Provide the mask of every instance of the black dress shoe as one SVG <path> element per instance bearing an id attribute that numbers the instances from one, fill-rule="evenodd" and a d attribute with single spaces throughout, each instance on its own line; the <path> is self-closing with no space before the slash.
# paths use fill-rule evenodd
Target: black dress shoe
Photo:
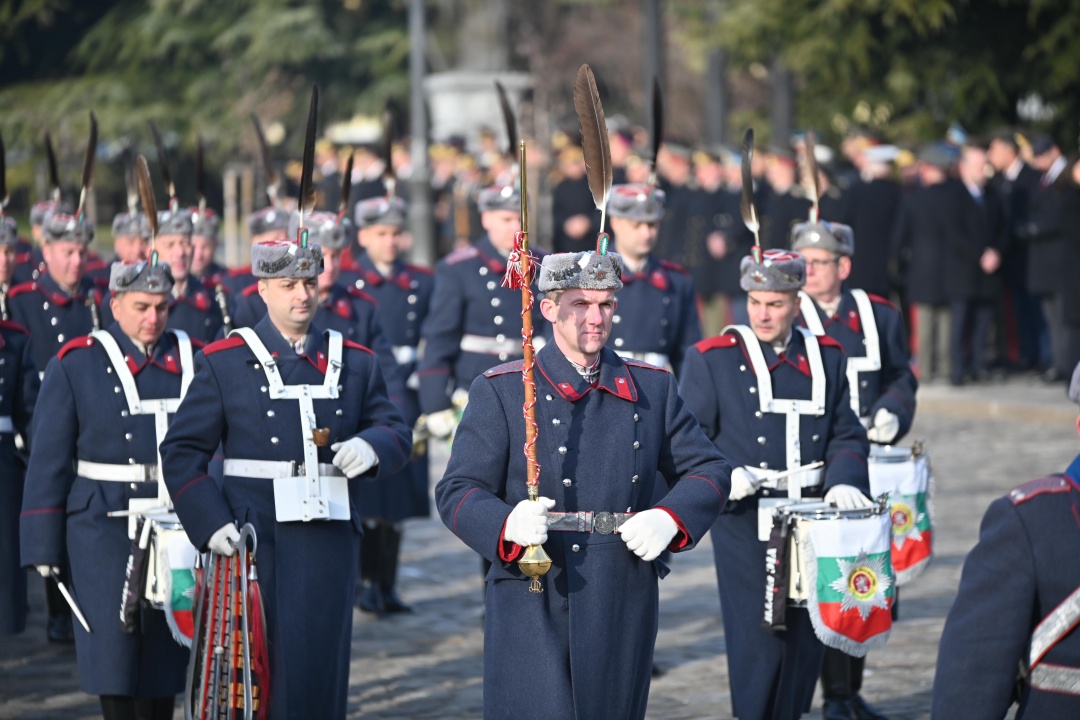
<path id="1" fill-rule="evenodd" d="M 362 588 L 357 598 L 357 605 L 363 611 L 380 616 L 384 615 L 387 610 L 385 606 L 382 593 L 379 587 L 373 583 L 362 583 Z"/>
<path id="2" fill-rule="evenodd" d="M 838 699 L 825 699 L 823 707 L 823 720 L 854 720 L 855 717 L 850 708 L 847 701 Z"/>
<path id="3" fill-rule="evenodd" d="M 47 636 L 48 642 L 53 643 L 69 644 L 74 642 L 73 627 L 70 613 L 66 611 L 49 617 L 47 625 Z"/>
<path id="4" fill-rule="evenodd" d="M 847 702 L 852 714 L 848 717 L 852 717 L 856 720 L 888 720 L 888 718 L 880 713 L 872 706 L 867 703 L 859 694 L 856 694 Z"/>
<path id="5" fill-rule="evenodd" d="M 403 601 L 392 588 L 388 590 L 384 588 L 382 591 L 382 599 L 386 613 L 409 613 L 413 612 L 412 608 Z"/>

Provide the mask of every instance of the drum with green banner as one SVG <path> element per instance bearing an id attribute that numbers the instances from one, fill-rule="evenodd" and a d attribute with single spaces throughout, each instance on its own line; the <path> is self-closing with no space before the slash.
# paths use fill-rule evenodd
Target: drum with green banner
<path id="1" fill-rule="evenodd" d="M 929 458 L 923 450 L 921 443 L 916 443 L 911 449 L 887 446 L 872 445 L 869 460 L 869 475 L 872 495 L 888 494 L 893 531 L 892 548 L 892 560 L 899 587 L 919 577 L 932 558 L 932 511 L 931 500 L 933 481 Z"/>

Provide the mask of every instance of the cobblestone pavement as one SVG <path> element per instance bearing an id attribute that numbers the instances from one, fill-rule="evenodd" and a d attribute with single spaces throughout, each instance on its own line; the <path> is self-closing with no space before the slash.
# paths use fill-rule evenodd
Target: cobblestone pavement
<path id="1" fill-rule="evenodd" d="M 894 720 L 928 718 L 938 637 L 955 594 L 964 558 L 977 539 L 978 524 L 988 504 L 1013 486 L 1038 475 L 1062 470 L 1080 447 L 1073 424 L 1077 414 L 1060 387 L 1046 388 L 1029 379 L 1015 379 L 1006 384 L 960 389 L 934 385 L 920 392 L 920 412 L 910 439 L 924 439 L 931 455 L 937 483 L 934 562 L 921 578 L 903 590 L 900 617 L 886 650 L 869 655 L 863 694 Z M 410 523 L 406 531 L 400 591 L 417 611 L 411 615 L 378 621 L 358 613 L 354 629 L 349 718 L 480 718 L 482 646 L 479 561 L 435 519 Z M 676 558 L 671 575 L 661 583 L 661 620 L 655 660 L 664 674 L 653 681 L 648 717 L 666 720 L 730 717 L 727 665 L 711 552 L 707 537 L 697 550 Z M 0 638 L 0 718 L 98 718 L 96 699 L 79 692 L 73 650 L 44 643 L 41 580 L 31 578 L 35 609 L 28 631 L 12 638 Z M 809 717 L 820 717 L 819 700 Z M 528 618 L 522 618 L 522 632 L 528 632 Z"/>

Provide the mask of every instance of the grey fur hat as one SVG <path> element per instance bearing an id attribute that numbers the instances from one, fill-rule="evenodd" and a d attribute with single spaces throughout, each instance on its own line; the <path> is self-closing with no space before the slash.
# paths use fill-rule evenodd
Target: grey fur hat
<path id="1" fill-rule="evenodd" d="M 174 280 L 169 264 L 163 263 L 152 265 L 146 260 L 132 262 L 118 261 L 111 264 L 109 286 L 110 291 L 117 293 L 133 291 L 157 294 L 168 294 L 173 290 Z"/>
<path id="2" fill-rule="evenodd" d="M 289 213 L 272 207 L 268 207 L 250 214 L 247 219 L 250 234 L 254 236 L 277 230 L 287 231 L 289 223 Z"/>
<path id="3" fill-rule="evenodd" d="M 803 288 L 806 278 L 806 269 L 805 260 L 799 253 L 778 249 L 772 249 L 763 251 L 761 264 L 757 263 L 752 256 L 747 256 L 742 259 L 740 266 L 740 287 L 745 291 L 793 292 Z"/>
<path id="4" fill-rule="evenodd" d="M 1074 370 L 1069 386 L 1068 395 L 1071 401 L 1080 405 L 1080 364 L 1078 364 Z"/>
<path id="5" fill-rule="evenodd" d="M 613 186 L 608 206 L 608 212 L 613 217 L 619 217 L 641 222 L 655 223 L 660 221 L 664 215 L 664 206 L 666 199 L 665 191 L 642 184 L 622 184 Z"/>
<path id="6" fill-rule="evenodd" d="M 114 237 L 121 236 L 140 236 L 149 240 L 150 234 L 150 226 L 144 213 L 136 212 L 133 216 L 127 212 L 123 212 L 117 214 L 114 218 L 112 226 L 112 233 Z"/>
<path id="7" fill-rule="evenodd" d="M 310 242 L 331 250 L 340 250 L 346 247 L 351 239 L 355 234 L 352 223 L 349 219 L 343 217 L 339 224 L 336 213 L 324 212 L 320 211 L 308 214 L 305 218 L 305 226 L 308 230 Z M 288 232 L 288 238 L 297 238 L 299 230 L 299 213 L 295 212 L 291 214 Z"/>
<path id="8" fill-rule="evenodd" d="M 620 255 L 612 253 L 602 256 L 591 251 L 585 252 L 559 253 L 544 256 L 541 266 L 538 284 L 538 289 L 542 292 L 570 289 L 609 290 L 618 291 L 623 287 L 622 279 L 623 263 Z"/>
<path id="9" fill-rule="evenodd" d="M 94 225 L 85 220 L 81 221 L 74 215 L 60 212 L 53 212 L 47 214 L 42 224 L 43 235 L 46 242 L 58 242 L 63 241 L 80 243 L 88 246 L 94 238 Z"/>
<path id="10" fill-rule="evenodd" d="M 310 244 L 305 248 L 300 247 L 297 243 L 288 241 L 263 241 L 251 245 L 252 259 L 252 274 L 258 278 L 297 278 L 304 279 L 317 277 L 322 273 L 324 265 L 321 249 L 317 244 Z"/>
<path id="11" fill-rule="evenodd" d="M 796 251 L 807 248 L 819 248 L 851 257 L 854 255 L 854 235 L 851 227 L 843 224 L 825 221 L 820 221 L 816 223 L 807 222 L 794 225 L 791 232 L 791 248 Z"/>
<path id="12" fill-rule="evenodd" d="M 357 203 L 355 209 L 355 216 L 358 226 L 362 228 L 378 225 L 387 225 L 401 228 L 406 225 L 408 208 L 406 202 L 397 195 L 389 198 L 385 197 L 368 198 Z"/>
<path id="13" fill-rule="evenodd" d="M 30 223 L 34 226 L 43 226 L 47 216 L 52 213 L 57 212 L 70 215 L 74 212 L 73 208 L 66 202 L 62 202 L 58 204 L 54 201 L 49 200 L 36 203 L 32 206 L 30 214 Z"/>
<path id="14" fill-rule="evenodd" d="M 191 235 L 194 229 L 193 218 L 190 209 L 182 208 L 174 212 L 168 210 L 158 211 L 158 236 L 167 235 Z"/>
<path id="15" fill-rule="evenodd" d="M 15 246 L 18 241 L 17 223 L 14 218 L 4 215 L 0 215 L 0 246 Z"/>
<path id="16" fill-rule="evenodd" d="M 190 209 L 193 225 L 192 235 L 214 239 L 215 243 L 218 239 L 220 230 L 220 222 L 218 217 L 214 210 L 208 207 L 201 210 L 197 206 Z"/>
<path id="17" fill-rule="evenodd" d="M 521 205 L 521 194 L 514 186 L 491 186 L 481 191 L 478 198 L 478 207 L 480 212 L 499 211 L 508 211 L 519 212 Z"/>

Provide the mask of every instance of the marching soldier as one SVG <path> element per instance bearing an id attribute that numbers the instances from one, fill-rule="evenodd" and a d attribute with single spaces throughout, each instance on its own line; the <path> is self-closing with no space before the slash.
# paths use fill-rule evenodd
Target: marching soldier
<path id="1" fill-rule="evenodd" d="M 150 235 L 149 226 L 145 217 L 142 213 L 129 211 L 118 213 L 114 218 L 112 226 L 113 242 L 115 257 L 113 262 L 136 262 L 146 259 L 149 248 Z M 89 271 L 85 274 L 99 284 L 107 284 L 111 273 L 111 264 L 103 264 L 99 267 Z"/>
<path id="2" fill-rule="evenodd" d="M 8 320 L 10 316 L 8 298 L 13 285 L 13 277 L 16 265 L 17 246 L 19 242 L 15 220 L 3 214 L 3 208 L 0 204 L 0 320 Z"/>
<path id="3" fill-rule="evenodd" d="M 272 682 L 269 699 L 270 718 L 302 717 L 337 718 L 345 716 L 354 595 L 362 529 L 357 501 L 360 482 L 387 478 L 402 469 L 411 451 L 410 433 L 389 398 L 377 358 L 365 347 L 312 324 L 323 263 L 321 249 L 301 236 L 298 242 L 264 242 L 252 246 L 252 264 L 268 314 L 253 328 L 243 328 L 208 346 L 196 361 L 196 375 L 161 448 L 166 483 L 188 536 L 197 548 L 232 555 L 239 537 L 236 522 L 253 524 L 257 535 L 259 581 L 265 595 L 266 624 Z M 224 480 L 220 484 L 207 475 L 208 466 L 220 443 L 224 452 Z"/>
<path id="4" fill-rule="evenodd" d="M 219 335 L 223 322 L 221 309 L 215 299 L 213 290 L 205 286 L 192 276 L 189 269 L 191 264 L 193 219 L 190 209 L 180 209 L 175 212 L 163 211 L 158 213 L 159 230 L 155 241 L 158 252 L 170 267 L 174 280 L 170 302 L 167 328 L 182 330 L 190 337 L 203 343 L 211 342 Z M 108 325 L 111 321 L 111 314 L 107 306 L 102 306 L 102 323 Z"/>
<path id="5" fill-rule="evenodd" d="M 991 504 L 982 521 L 979 541 L 967 557 L 956 600 L 947 617 L 939 648 L 932 707 L 933 718 L 1005 718 L 1014 702 L 1019 702 L 1018 719 L 1080 717 L 1080 635 L 1075 629 L 1080 619 L 1080 565 L 1077 561 L 1077 509 L 1080 504 L 1080 456 L 1062 473 L 1027 482 Z M 1072 375 L 1069 398 L 1080 404 L 1080 366 Z"/>
<path id="6" fill-rule="evenodd" d="M 400 257 L 404 249 L 401 235 L 407 221 L 407 208 L 404 201 L 397 197 L 362 200 L 356 207 L 359 241 L 365 252 L 359 260 L 360 285 L 378 301 L 378 314 L 391 342 L 401 378 L 407 380 L 402 402 L 398 404 L 406 423 L 413 427 L 420 415 L 416 373 L 421 325 L 429 312 L 435 281 L 430 270 L 405 263 Z M 366 526 L 360 569 L 362 591 L 358 601 L 361 609 L 379 614 L 411 611 L 394 590 L 402 535 L 402 521 L 412 517 L 427 517 L 429 513 L 428 484 L 428 457 L 426 452 L 417 453 L 414 447 L 414 456 L 400 477 L 364 484 L 361 507 Z"/>
<path id="7" fill-rule="evenodd" d="M 728 493 L 729 467 L 704 436 L 682 400 L 671 372 L 617 354 L 603 345 L 611 329 L 622 268 L 618 254 L 570 253 L 546 256 L 540 269 L 541 311 L 554 328 L 554 339 L 535 355 L 540 500 L 527 500 L 522 360 L 490 369 L 474 381 L 445 475 L 435 488 L 442 521 L 467 544 L 493 564 L 487 576 L 484 666 L 485 718 L 643 718 L 646 710 L 658 616 L 658 582 L 669 570 L 658 558 L 662 550 L 691 550 L 712 524 Z M 533 595 L 515 561 L 530 545 L 544 545 L 551 558 L 551 570 L 543 580 L 544 594 Z M 660 475 L 671 488 L 661 506 L 652 506 L 653 484 Z M 544 688 L 522 700 L 521 680 L 536 679 Z"/>
<path id="8" fill-rule="evenodd" d="M 254 212 L 248 216 L 247 222 L 252 245 L 263 242 L 285 241 L 288 236 L 290 213 L 272 206 Z M 237 268 L 230 269 L 227 275 L 223 276 L 224 286 L 235 298 L 245 289 L 256 283 L 257 279 L 252 270 L 251 265 Z"/>
<path id="9" fill-rule="evenodd" d="M 223 284 L 229 270 L 214 260 L 219 240 L 220 222 L 216 213 L 209 207 L 194 207 L 192 211 L 193 224 L 192 237 L 192 255 L 190 275 L 210 289 L 214 289 Z"/>
<path id="10" fill-rule="evenodd" d="M 792 249 L 803 256 L 807 269 L 806 285 L 800 299 L 800 324 L 819 337 L 827 336 L 841 345 L 846 357 L 846 371 L 852 409 L 867 428 L 868 440 L 883 445 L 899 441 L 910 430 L 916 405 L 917 382 L 908 361 L 906 341 L 901 314 L 887 299 L 844 286 L 851 273 L 854 251 L 854 235 L 850 227 L 837 223 L 822 221 L 797 224 L 792 231 Z M 883 717 L 864 701 L 860 695 L 865 658 L 851 656 L 833 648 L 827 648 L 822 673 L 825 720 L 879 720 Z"/>
<path id="11" fill-rule="evenodd" d="M 789 489 L 796 484 L 802 497 L 821 498 L 842 508 L 870 507 L 866 434 L 851 406 L 844 356 L 839 343 L 826 336 L 819 338 L 793 324 L 799 311 L 798 292 L 806 282 L 805 260 L 798 254 L 782 250 L 766 250 L 759 261 L 752 257 L 742 259 L 741 286 L 748 294 L 749 327 L 734 326 L 721 335 L 701 341 L 688 352 L 680 381 L 689 407 L 707 434 L 733 466 L 730 502 L 711 530 L 724 625 L 734 716 L 744 718 L 796 719 L 810 707 L 824 652 L 804 608 L 786 608 L 785 630 L 774 633 L 763 628 L 761 621 L 766 582 L 766 544 L 759 534 L 759 506 L 768 498 L 789 496 L 775 476 L 782 471 L 796 471 L 785 479 Z M 781 411 L 773 411 L 772 399 L 797 399 Z M 815 461 L 825 461 L 825 468 L 798 470 Z"/>
<path id="12" fill-rule="evenodd" d="M 56 577 L 67 555 L 70 559 L 70 592 L 90 629 L 77 624 L 75 638 L 81 690 L 99 696 L 105 720 L 132 718 L 171 719 L 175 695 L 182 690 L 188 651 L 174 640 L 163 613 L 144 611 L 138 628 L 131 635 L 122 630 L 118 612 L 125 587 L 125 573 L 130 547 L 127 519 L 107 517 L 109 512 L 129 510 L 130 500 L 159 497 L 158 444 L 155 415 L 136 411 L 146 399 L 178 399 L 191 370 L 192 344 L 183 333 L 165 333 L 172 276 L 166 264 L 114 262 L 110 283 L 112 313 L 116 320 L 107 330 L 69 340 L 47 367 L 39 398 L 21 520 L 22 564 L 35 567 L 44 577 Z"/>
<path id="13" fill-rule="evenodd" d="M 616 185 L 612 189 L 608 210 L 615 249 L 622 258 L 626 271 L 622 278 L 624 286 L 617 295 L 617 306 L 609 343 L 618 354 L 679 372 L 686 349 L 702 338 L 692 280 L 686 270 L 675 263 L 660 259 L 652 253 L 656 243 L 658 225 L 664 215 L 665 192 L 645 185 Z M 623 317 L 633 320 L 624 324 Z"/>
<path id="14" fill-rule="evenodd" d="M 513 249 L 515 234 L 520 231 L 521 192 L 510 186 L 493 186 L 479 193 L 479 206 L 485 234 L 471 246 L 453 252 L 437 264 L 431 311 L 420 331 L 426 345 L 418 370 L 420 408 L 427 416 L 427 426 L 433 437 L 446 438 L 453 432 L 459 408 L 464 404 L 472 381 L 490 367 L 522 356 L 519 292 L 502 287 L 501 281 L 506 271 L 506 261 Z M 534 318 L 539 318 L 538 308 L 533 308 Z"/>

